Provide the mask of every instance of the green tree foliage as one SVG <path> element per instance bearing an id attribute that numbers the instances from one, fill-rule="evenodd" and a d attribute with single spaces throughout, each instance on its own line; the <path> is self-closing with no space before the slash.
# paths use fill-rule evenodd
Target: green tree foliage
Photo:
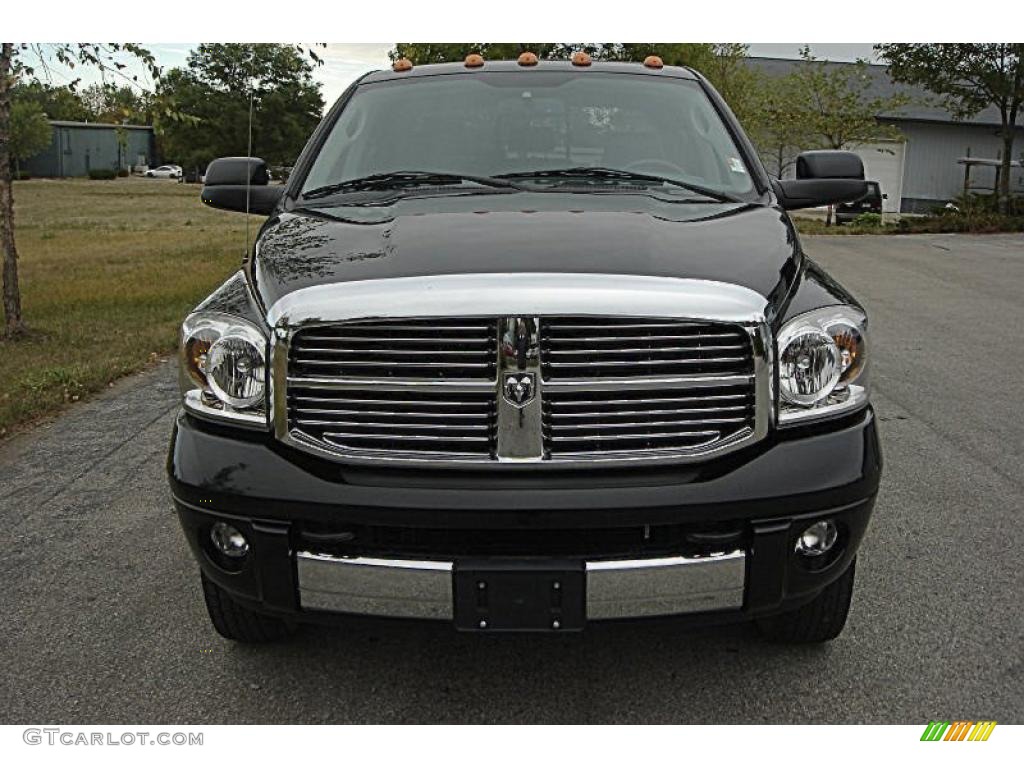
<path id="1" fill-rule="evenodd" d="M 896 127 L 879 121 L 878 115 L 892 115 L 910 101 L 905 95 L 875 96 L 871 94 L 872 82 L 867 63 L 861 59 L 851 65 L 831 66 L 829 62 L 816 59 L 806 47 L 801 51 L 803 62 L 788 76 L 791 80 L 786 86 L 788 100 L 785 107 L 807 126 L 810 137 L 821 147 L 834 149 L 851 148 L 861 144 L 882 140 L 897 140 L 902 136 Z"/>
<path id="2" fill-rule="evenodd" d="M 1017 120 L 1024 108 L 1024 43 L 956 44 L 882 44 L 874 47 L 887 64 L 894 80 L 920 86 L 937 95 L 954 114 L 962 118 L 974 116 L 987 107 L 995 107 L 1000 115 L 1000 134 L 1003 141 L 1002 162 L 998 193 L 1000 209 L 1004 214 L 1010 212 L 1010 174 Z"/>
<path id="3" fill-rule="evenodd" d="M 107 82 L 92 85 L 82 90 L 80 97 L 89 114 L 89 121 L 105 123 L 115 123 L 148 124 L 152 121 L 151 108 L 151 99 L 148 94 L 142 93 L 128 86 Z"/>
<path id="4" fill-rule="evenodd" d="M 319 60 L 314 52 L 283 44 L 203 44 L 189 54 L 186 67 L 170 70 L 161 81 L 160 92 L 173 94 L 177 109 L 191 118 L 160 123 L 163 152 L 171 159 L 186 167 L 201 166 L 220 156 L 248 154 L 250 93 L 252 97 L 252 152 L 272 164 L 289 165 L 294 162 L 309 136 L 321 118 L 324 105 L 319 86 L 312 78 L 313 64 Z"/>
<path id="5" fill-rule="evenodd" d="M 54 86 L 34 80 L 26 82 L 18 82 L 12 89 L 12 103 L 22 103 L 33 106 L 51 120 L 82 121 L 92 119 L 89 109 L 83 102 L 79 94 L 67 86 Z"/>
<path id="6" fill-rule="evenodd" d="M 46 115 L 30 102 L 15 102 L 11 105 L 9 151 L 14 161 L 16 170 L 20 176 L 20 162 L 34 156 L 48 147 L 52 136 L 52 129 Z"/>
<path id="7" fill-rule="evenodd" d="M 771 77 L 761 75 L 752 91 L 748 105 L 744 128 L 757 147 L 765 168 L 770 175 L 781 178 L 792 168 L 800 151 L 821 147 L 821 137 L 813 135 L 801 110 L 793 107 L 801 101 L 796 80 L 793 76 Z"/>

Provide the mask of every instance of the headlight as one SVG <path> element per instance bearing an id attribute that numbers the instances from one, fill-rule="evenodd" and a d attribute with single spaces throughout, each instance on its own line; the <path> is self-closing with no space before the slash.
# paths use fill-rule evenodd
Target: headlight
<path id="1" fill-rule="evenodd" d="M 243 423 L 253 426 L 266 426 L 266 375 L 267 339 L 256 326 L 240 318 L 218 313 L 197 313 L 187 318 L 182 328 L 181 354 L 182 386 L 186 409 L 200 416 Z"/>
<path id="2" fill-rule="evenodd" d="M 847 413 L 866 404 L 868 400 L 866 318 L 861 311 L 852 307 L 841 306 L 823 308 L 796 317 L 784 326 L 778 336 L 779 398 L 779 420 L 781 424 L 817 419 Z"/>

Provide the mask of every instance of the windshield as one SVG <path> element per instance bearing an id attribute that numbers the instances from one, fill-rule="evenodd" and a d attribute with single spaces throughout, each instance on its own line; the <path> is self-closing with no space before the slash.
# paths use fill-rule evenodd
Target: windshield
<path id="1" fill-rule="evenodd" d="M 612 169 L 667 179 L 731 195 L 747 195 L 754 190 L 750 175 L 728 131 L 698 82 L 676 78 L 589 72 L 548 72 L 529 71 L 440 75 L 359 86 L 328 135 L 303 185 L 304 193 L 371 176 L 412 171 L 482 177 L 511 176 L 528 182 L 530 172 L 588 168 Z M 535 180 L 549 184 L 588 183 L 548 174 Z M 599 176 L 604 185 L 635 183 L 626 177 Z M 676 192 L 693 198 L 693 193 L 677 188 Z"/>

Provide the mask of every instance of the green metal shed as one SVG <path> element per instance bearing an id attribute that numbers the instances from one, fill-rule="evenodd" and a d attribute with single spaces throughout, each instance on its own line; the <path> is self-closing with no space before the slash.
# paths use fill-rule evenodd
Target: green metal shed
<path id="1" fill-rule="evenodd" d="M 151 126 L 62 121 L 50 121 L 53 131 L 50 146 L 42 152 L 22 162 L 21 168 L 34 177 L 66 177 L 87 176 L 90 169 L 109 168 L 114 170 L 139 165 L 152 165 L 156 163 L 154 133 Z M 119 141 L 119 133 L 123 136 L 124 142 Z"/>

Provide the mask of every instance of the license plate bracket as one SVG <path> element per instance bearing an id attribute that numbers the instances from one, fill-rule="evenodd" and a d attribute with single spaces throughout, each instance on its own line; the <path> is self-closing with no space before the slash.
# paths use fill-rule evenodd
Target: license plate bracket
<path id="1" fill-rule="evenodd" d="M 585 570 L 582 561 L 566 560 L 516 560 L 491 559 L 456 561 L 453 573 L 455 627 L 462 631 L 507 632 L 561 632 L 582 630 L 585 622 Z"/>

